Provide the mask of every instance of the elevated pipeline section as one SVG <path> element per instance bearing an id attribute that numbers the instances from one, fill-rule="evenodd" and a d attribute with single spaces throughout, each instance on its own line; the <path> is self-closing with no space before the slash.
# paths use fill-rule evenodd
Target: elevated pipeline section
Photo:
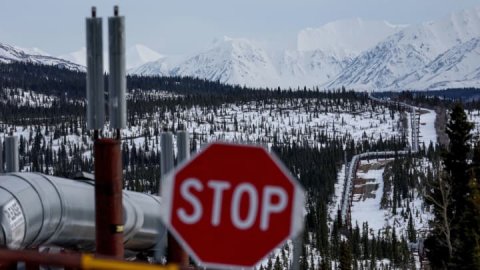
<path id="1" fill-rule="evenodd" d="M 401 156 L 418 152 L 419 138 L 418 134 L 419 132 L 419 118 L 417 117 L 418 109 L 417 107 L 404 103 L 387 100 L 379 99 L 369 95 L 369 98 L 373 101 L 395 105 L 404 108 L 409 111 L 410 116 L 411 138 L 411 144 L 408 149 L 399 151 L 390 151 L 368 152 L 363 153 L 353 156 L 351 161 L 347 164 L 345 178 L 340 207 L 341 218 L 343 222 L 348 219 L 349 220 L 352 201 L 353 183 L 353 178 L 355 175 L 358 168 L 359 161 L 363 159 L 384 158 L 388 158 L 396 156 Z"/>
<path id="2" fill-rule="evenodd" d="M 39 246 L 56 246 L 85 251 L 93 251 L 95 247 L 95 212 L 94 181 L 73 180 L 34 173 L 14 173 L 0 175 L 0 207 L 3 211 L 0 215 L 0 245 L 13 249 L 35 248 Z M 125 249 L 133 251 L 146 251 L 154 248 L 158 239 L 166 234 L 166 229 L 160 219 L 161 202 L 159 197 L 137 192 L 123 191 L 124 231 L 124 239 Z"/>

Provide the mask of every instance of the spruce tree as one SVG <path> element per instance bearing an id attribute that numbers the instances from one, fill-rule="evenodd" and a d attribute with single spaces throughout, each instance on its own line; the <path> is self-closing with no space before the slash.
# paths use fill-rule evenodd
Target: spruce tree
<path id="1" fill-rule="evenodd" d="M 408 230 L 407 232 L 408 236 L 408 240 L 411 242 L 416 242 L 416 232 L 412 216 L 412 213 L 410 212 L 408 224 Z"/>
<path id="2" fill-rule="evenodd" d="M 461 224 L 470 219 L 464 216 L 472 217 L 470 212 L 465 210 L 471 206 L 469 202 L 470 187 L 469 184 L 471 177 L 470 168 L 468 157 L 470 150 L 471 131 L 474 125 L 469 122 L 461 104 L 456 104 L 452 110 L 449 121 L 446 127 L 446 132 L 450 140 L 448 150 L 443 156 L 444 166 L 444 173 L 432 186 L 432 191 L 426 194 L 427 201 L 434 206 L 433 210 L 435 217 L 432 232 L 425 242 L 425 247 L 431 264 L 434 269 L 444 269 L 449 268 L 462 269 L 463 266 L 468 265 L 471 267 L 471 259 L 468 259 L 471 249 L 470 245 L 465 237 L 467 233 Z M 476 269 L 474 268 L 464 268 L 467 269 Z"/>
<path id="3" fill-rule="evenodd" d="M 280 263 L 279 256 L 276 256 L 275 262 L 273 268 L 273 270 L 282 270 L 283 268 L 282 264 Z"/>
<path id="4" fill-rule="evenodd" d="M 468 189 L 466 196 L 466 206 L 460 216 L 457 228 L 458 237 L 462 241 L 458 241 L 458 253 L 463 255 L 455 258 L 454 263 L 459 266 L 458 269 L 480 269 L 480 226 L 479 228 L 480 220 L 480 194 L 479 177 L 476 175 L 480 175 L 480 144 L 477 144 L 474 150 L 473 158 L 470 173 L 470 179 L 467 187 Z"/>
<path id="5" fill-rule="evenodd" d="M 468 171 L 469 167 L 467 159 L 471 148 L 469 143 L 472 136 L 470 133 L 473 128 L 473 124 L 469 122 L 461 104 L 457 103 L 453 108 L 450 115 L 450 119 L 446 127 L 446 132 L 450 140 L 448 152 L 444 153 L 444 158 L 445 170 L 452 183 L 452 197 L 454 209 L 456 216 L 464 210 L 466 199 L 466 195 L 468 192 L 469 173 Z"/>
<path id="6" fill-rule="evenodd" d="M 266 270 L 267 269 L 268 270 L 272 270 L 273 268 L 273 263 L 271 258 L 268 259 Z"/>
<path id="7" fill-rule="evenodd" d="M 349 242 L 343 241 L 340 244 L 339 264 L 339 269 L 342 270 L 351 270 L 352 268 L 352 260 L 351 247 Z"/>

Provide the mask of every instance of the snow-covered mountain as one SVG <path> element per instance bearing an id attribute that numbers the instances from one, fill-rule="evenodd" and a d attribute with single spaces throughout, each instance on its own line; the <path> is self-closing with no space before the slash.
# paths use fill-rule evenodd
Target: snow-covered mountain
<path id="1" fill-rule="evenodd" d="M 70 53 L 69 53 L 58 56 L 58 58 L 64 59 L 71 62 L 75 63 L 82 66 L 86 66 L 86 47 L 83 47 L 78 50 Z"/>
<path id="2" fill-rule="evenodd" d="M 411 73 L 426 67 L 439 56 L 449 50 L 480 35 L 480 7 L 455 13 L 444 19 L 408 27 L 388 37 L 372 48 L 362 53 L 345 69 L 339 75 L 336 79 L 326 85 L 330 87 L 338 87 L 343 85 L 359 89 L 390 89 L 394 90 L 408 88 L 415 86 L 421 89 L 430 89 L 431 83 L 426 82 L 422 85 L 411 85 L 408 80 L 402 79 Z M 450 54 L 443 56 L 448 58 Z"/>
<path id="3" fill-rule="evenodd" d="M 358 19 L 336 21 L 315 29 L 309 28 L 300 31 L 297 38 L 297 48 L 274 53 L 246 39 L 226 39 L 216 43 L 212 47 L 176 64 L 172 64 L 167 58 L 152 62 L 130 71 L 135 74 L 154 75 L 152 74 L 194 76 L 228 83 L 252 86 L 287 87 L 319 86 L 323 88 L 336 88 L 344 86 L 361 90 L 399 90 L 408 88 L 425 89 L 459 86 L 475 86 L 479 84 L 480 79 L 475 72 L 480 66 L 480 61 L 474 50 L 469 50 L 475 42 L 470 40 L 480 36 L 480 6 L 452 14 L 445 18 L 412 26 L 394 25 L 384 21 L 366 21 Z M 458 70 L 441 68 L 431 70 L 442 63 L 458 68 Z M 459 68 L 468 63 L 468 68 Z"/>
<path id="4" fill-rule="evenodd" d="M 139 44 L 136 44 L 126 49 L 126 68 L 129 69 L 135 68 L 147 63 L 164 57 L 164 56 L 153 50 L 143 45 Z M 86 66 L 86 48 L 82 46 L 79 50 L 69 53 L 58 56 L 60 58 L 65 60 L 70 61 L 79 65 Z M 106 50 L 104 53 L 104 64 L 105 70 L 108 70 L 108 54 Z"/>
<path id="5" fill-rule="evenodd" d="M 480 86 L 480 59 L 477 40 L 480 36 L 480 6 L 455 13 L 441 19 L 416 25 L 394 25 L 384 21 L 367 21 L 359 19 L 343 20 L 328 23 L 318 28 L 308 28 L 300 31 L 297 37 L 297 48 L 273 52 L 254 41 L 242 38 L 222 38 L 213 43 L 210 47 L 191 56 L 164 56 L 142 45 L 135 45 L 127 49 L 127 66 L 129 74 L 173 76 L 192 76 L 232 84 L 244 85 L 254 87 L 277 87 L 292 88 L 303 87 L 338 88 L 343 86 L 360 90 L 376 90 L 431 89 L 462 86 Z M 0 48 L 0 61 L 36 61 L 57 63 L 61 65 L 72 62 L 84 66 L 86 58 L 84 48 L 72 53 L 60 56 L 64 61 L 45 55 L 37 51 L 30 53 L 14 47 L 6 47 Z M 108 71 L 108 60 L 105 56 L 105 66 Z"/>
<path id="6" fill-rule="evenodd" d="M 167 76 L 171 75 L 171 71 L 170 69 L 171 65 L 170 62 L 170 58 L 164 57 L 161 58 L 155 61 L 148 62 L 144 64 L 126 71 L 130 74 L 132 74 L 146 76 Z"/>
<path id="7" fill-rule="evenodd" d="M 246 39 L 236 39 L 225 37 L 215 42 L 211 48 L 187 59 L 172 69 L 171 75 L 191 76 L 228 83 L 250 86 L 258 86 L 262 87 L 274 85 L 276 80 L 278 80 L 278 75 L 270 57 L 264 49 L 250 41 Z"/>
<path id="8" fill-rule="evenodd" d="M 278 61 L 276 66 L 279 74 L 278 85 L 285 87 L 290 87 L 295 88 L 299 86 L 314 86 L 325 83 L 336 77 L 346 66 L 348 66 L 352 59 L 348 57 L 339 58 L 318 49 L 310 51 L 290 50 L 285 51 L 284 53 Z"/>
<path id="9" fill-rule="evenodd" d="M 25 48 L 16 46 L 16 48 L 23 51 L 28 54 L 33 55 L 39 55 L 48 56 L 52 56 L 52 55 L 39 48 L 35 47 L 29 48 Z"/>
<path id="10" fill-rule="evenodd" d="M 228 83 L 259 87 L 291 87 L 320 85 L 329 82 L 351 63 L 353 57 L 383 38 L 404 26 L 396 26 L 383 21 L 366 21 L 359 19 L 332 22 L 316 29 L 310 28 L 300 31 L 297 42 L 298 49 L 275 52 L 270 51 L 254 42 L 243 38 L 225 38 L 217 40 L 210 48 L 176 63 L 172 63 L 168 57 L 144 65 L 128 71 L 133 74 L 146 75 L 168 75 L 191 76 Z M 326 33 L 332 41 L 322 40 L 322 34 Z M 363 36 L 363 41 L 357 43 L 353 41 Z"/>
<path id="11" fill-rule="evenodd" d="M 38 50 L 36 52 L 34 51 L 27 52 L 17 47 L 11 46 L 6 44 L 0 43 L 0 63 L 23 62 L 29 62 L 37 64 L 53 65 L 73 70 L 84 71 L 84 67 L 78 65 L 74 63 L 61 59 L 53 57 L 47 55 L 43 55 L 37 54 Z"/>
<path id="12" fill-rule="evenodd" d="M 417 70 L 394 82 L 394 85 L 402 86 L 405 85 L 417 89 L 435 89 L 459 87 L 480 87 L 480 37 L 477 37 L 453 47 L 440 55 L 421 70 Z"/>
<path id="13" fill-rule="evenodd" d="M 143 45 L 139 44 L 135 44 L 126 50 L 126 61 L 127 69 L 135 68 L 140 66 L 146 63 L 160 59 L 165 57 L 157 52 Z"/>
<path id="14" fill-rule="evenodd" d="M 386 21 L 372 21 L 357 18 L 346 20 L 340 20 L 328 23 L 318 28 L 308 28 L 300 31 L 297 37 L 297 48 L 301 51 L 312 51 L 319 50 L 334 57 L 341 59 L 346 58 L 351 58 L 372 47 L 390 35 L 406 27 L 405 25 L 394 25 Z"/>

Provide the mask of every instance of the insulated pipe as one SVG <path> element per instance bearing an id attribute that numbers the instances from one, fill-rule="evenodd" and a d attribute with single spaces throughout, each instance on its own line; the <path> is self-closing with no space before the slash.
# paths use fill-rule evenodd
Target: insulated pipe
<path id="1" fill-rule="evenodd" d="M 95 214 L 94 181 L 79 181 L 33 173 L 14 173 L 0 175 L 0 218 L 1 222 L 0 231 L 0 246 L 5 246 L 12 249 L 34 248 L 40 246 L 55 246 L 86 251 L 93 251 L 95 247 Z M 146 194 L 128 191 L 123 191 L 123 216 L 125 249 L 133 251 L 142 251 L 154 249 L 157 238 L 166 233 L 166 229 L 161 221 L 160 214 L 161 205 L 159 197 Z"/>

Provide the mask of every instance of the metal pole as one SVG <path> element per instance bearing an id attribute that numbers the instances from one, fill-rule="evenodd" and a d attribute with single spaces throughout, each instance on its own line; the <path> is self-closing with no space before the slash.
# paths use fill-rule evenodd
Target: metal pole
<path id="1" fill-rule="evenodd" d="M 302 255 L 306 255 L 301 253 L 303 253 L 303 247 L 302 249 L 303 243 L 303 232 L 299 234 L 298 235 L 298 236 L 293 239 L 293 252 L 292 265 L 291 269 L 294 270 L 299 270 L 300 268 L 300 259 Z"/>
<path id="2" fill-rule="evenodd" d="M 179 164 L 184 161 L 189 159 L 190 153 L 190 147 L 189 136 L 188 131 L 180 131 L 178 132 L 177 133 L 177 160 L 178 164 Z"/>
<path id="3" fill-rule="evenodd" d="M 171 132 L 163 132 L 161 135 L 160 141 L 161 147 L 161 162 L 160 166 L 161 174 L 161 181 L 163 181 L 163 178 L 173 169 L 174 165 L 174 160 L 173 141 L 173 137 Z M 161 183 L 159 186 L 160 186 L 161 189 Z"/>
<path id="4" fill-rule="evenodd" d="M 18 142 L 18 137 L 16 136 L 9 136 L 5 138 L 5 154 L 6 168 L 6 172 L 10 173 L 15 172 L 19 172 L 19 163 Z"/>
<path id="5" fill-rule="evenodd" d="M 181 266 L 189 266 L 189 256 L 174 237 L 171 233 L 168 233 L 168 239 L 167 262 L 170 263 L 177 263 Z M 189 158 L 189 139 L 188 132 L 182 131 L 177 133 L 177 160 L 178 164 L 185 161 Z"/>
<path id="6" fill-rule="evenodd" d="M 103 129 L 105 118 L 105 100 L 104 79 L 103 74 L 104 70 L 103 63 L 102 23 L 102 18 L 96 18 L 96 8 L 92 6 L 92 17 L 86 19 L 86 26 L 87 74 L 86 78 L 87 96 L 87 130 L 95 130 L 94 135 L 94 139 L 98 139 L 98 130 Z"/>
<path id="7" fill-rule="evenodd" d="M 0 139 L 0 173 L 3 173 L 4 171 L 3 155 L 3 143 Z"/>
<path id="8" fill-rule="evenodd" d="M 173 169 L 174 165 L 173 137 L 171 132 L 162 132 L 160 138 L 161 155 L 160 158 L 160 169 L 161 177 L 157 186 L 159 187 L 159 195 L 161 188 L 161 184 L 165 176 Z M 161 261 L 162 258 L 165 254 L 166 248 L 168 244 L 170 238 L 170 234 L 168 234 L 167 238 L 163 238 L 159 239 L 158 244 L 156 248 L 157 252 L 156 253 L 156 257 L 157 261 Z M 167 250 L 167 260 L 170 255 Z"/>
<path id="9" fill-rule="evenodd" d="M 125 45 L 125 16 L 118 16 L 118 6 L 114 6 L 114 16 L 108 18 L 109 38 L 109 111 L 110 125 L 111 129 L 121 129 L 126 127 L 126 68 Z"/>
<path id="10" fill-rule="evenodd" d="M 120 144 L 118 140 L 104 138 L 96 140 L 94 144 L 95 168 L 95 198 L 96 220 L 96 254 L 111 256 L 120 259 L 124 259 L 123 234 L 124 229 L 123 222 L 122 189 L 122 166 Z"/>

